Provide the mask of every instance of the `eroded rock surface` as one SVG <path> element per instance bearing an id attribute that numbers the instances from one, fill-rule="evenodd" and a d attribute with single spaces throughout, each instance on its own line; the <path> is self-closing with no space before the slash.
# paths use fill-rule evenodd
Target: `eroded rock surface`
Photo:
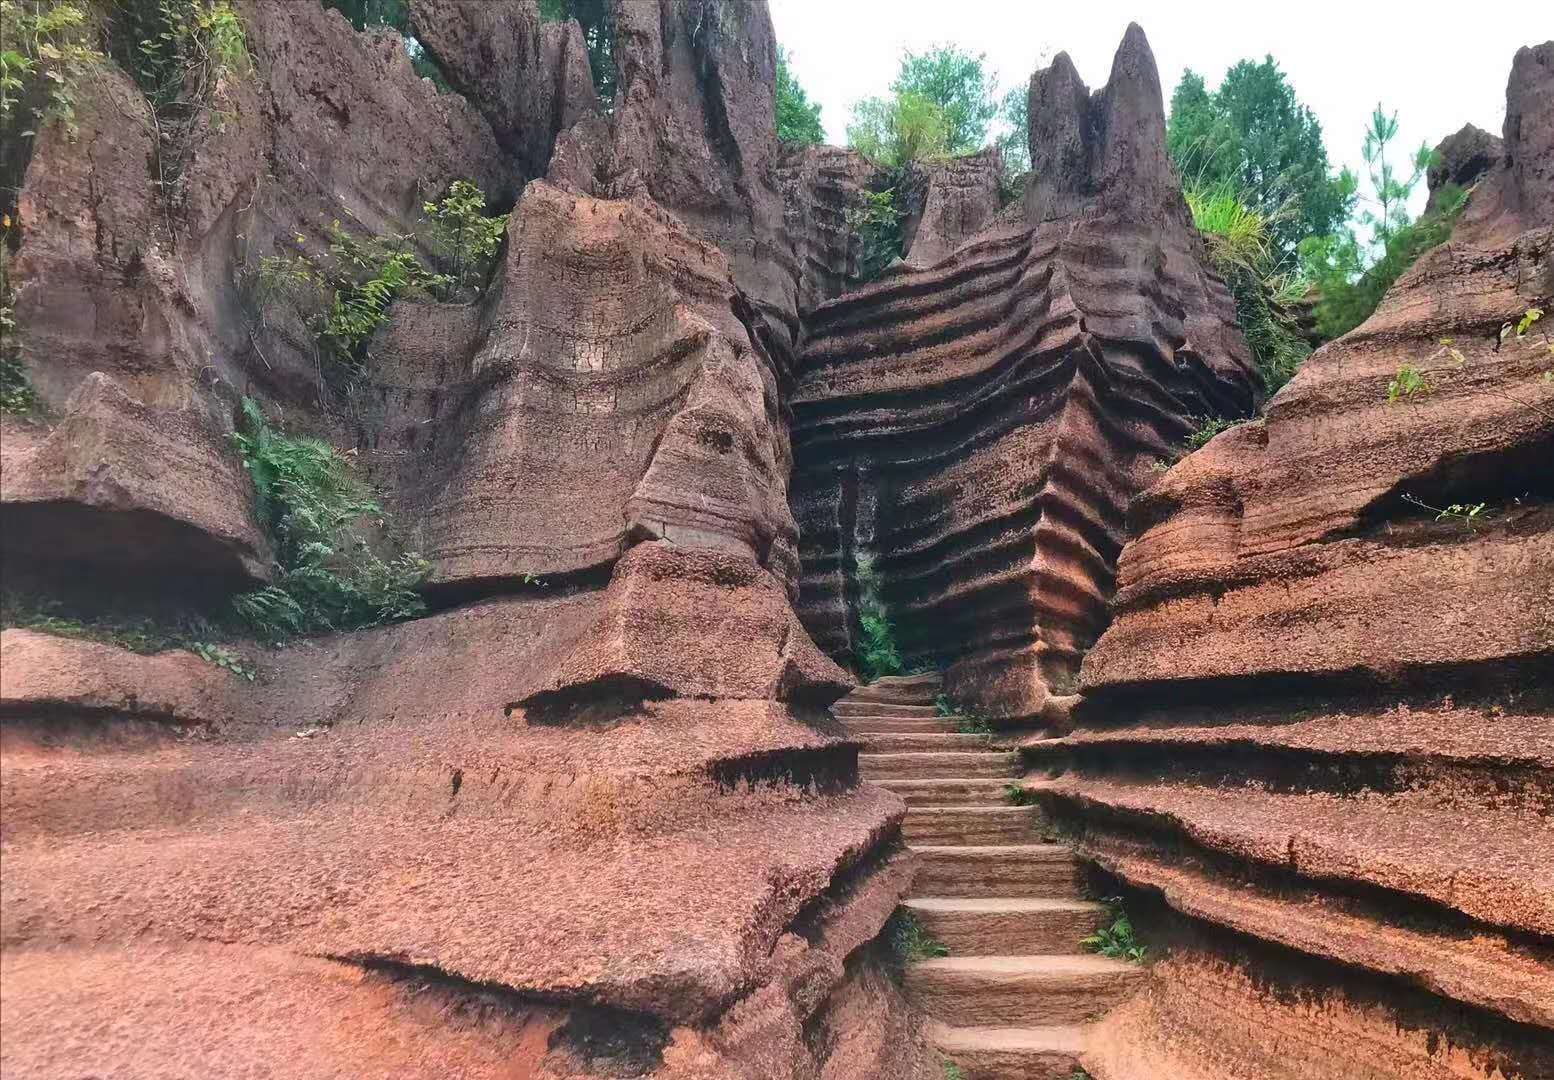
<path id="1" fill-rule="evenodd" d="M 18 272 L 27 359 L 54 414 L 6 430 L 6 558 L 64 560 L 84 584 L 210 568 L 212 604 L 271 569 L 247 482 L 227 437 L 234 398 L 247 393 L 356 454 L 405 539 L 431 561 L 428 618 L 271 649 L 232 644 L 246 679 L 179 649 L 150 656 L 13 628 L 3 638 L 4 1071 L 169 1072 L 678 1078 L 928 1076 L 934 1066 L 874 943 L 909 880 L 898 797 L 857 783 L 857 747 L 823 713 L 853 680 L 811 642 L 792 609 L 798 575 L 785 404 L 800 295 L 810 295 L 785 232 L 771 107 L 775 44 L 764 4 L 620 2 L 615 11 L 621 94 L 610 117 L 597 104 L 576 24 L 540 24 L 537 4 L 415 1 L 415 20 L 462 98 L 416 78 L 397 35 L 358 32 L 314 2 L 242 4 L 255 71 L 227 88 L 228 122 L 195 147 L 177 206 L 152 199 L 138 130 L 103 122 L 116 98 L 82 102 L 94 151 L 41 141 L 27 177 Z M 263 257 L 319 250 L 335 222 L 363 236 L 414 231 L 422 204 L 457 179 L 473 179 L 498 205 L 516 198 L 496 276 L 475 303 L 399 301 L 348 386 L 327 380 L 308 326 L 286 307 L 256 310 L 244 284 Z M 70 289 L 100 304 L 138 305 L 93 346 Z M 152 519 L 162 531 L 67 530 L 86 509 Z M 94 169 L 126 207 L 91 202 L 79 179 Z M 103 225 L 127 238 L 107 265 L 87 243 Z M 144 107 L 129 80 L 105 68 L 107 92 Z M 158 270 L 149 300 L 135 258 Z"/>
<path id="2" fill-rule="evenodd" d="M 1152 469 L 1192 427 L 1189 415 L 1248 413 L 1261 395 L 1224 286 L 1207 268 L 1164 148 L 1164 114 L 1154 62 L 1141 31 L 1132 27 L 1118 52 L 1109 85 L 1091 95 L 1065 55 L 1031 79 L 1031 143 L 1035 176 L 1022 211 L 996 216 L 996 174 L 989 159 L 971 159 L 931 181 L 910 257 L 955 245 L 953 253 L 925 269 L 898 267 L 877 282 L 819 305 L 808 315 L 799 381 L 793 396 L 795 463 L 792 500 L 801 530 L 802 616 L 820 644 L 845 663 L 855 655 L 860 558 L 873 559 L 879 592 L 898 630 L 907 662 L 944 664 L 949 694 L 989 714 L 1039 717 L 1051 696 L 1073 693 L 1081 656 L 1104 626 L 1127 500 L 1155 477 Z"/>
<path id="3" fill-rule="evenodd" d="M 1475 184 L 1452 240 L 1421 257 L 1362 326 L 1314 354 L 1258 421 L 1225 431 L 1134 501 L 1111 625 L 1084 661 L 1079 726 L 1070 736 L 1028 743 L 1027 760 L 1051 778 L 1030 781 L 1051 813 L 1075 828 L 1080 850 L 1163 904 L 1162 933 L 1177 935 L 1158 990 L 1113 1019 L 1095 1075 L 1135 1076 L 1146 1060 L 1175 1075 L 1243 1075 L 1293 1077 L 1533 1077 L 1554 1073 L 1554 831 L 1554 699 L 1554 486 L 1554 352 L 1535 326 L 1519 338 L 1515 325 L 1554 296 L 1554 123 L 1554 42 L 1518 52 L 1509 84 L 1504 144 L 1487 170 L 1467 160 L 1448 176 Z M 1478 156 L 1464 143 L 1500 145 L 1458 133 L 1442 148 L 1443 163 Z M 1388 394 L 1404 364 L 1421 373 L 1425 390 Z"/>

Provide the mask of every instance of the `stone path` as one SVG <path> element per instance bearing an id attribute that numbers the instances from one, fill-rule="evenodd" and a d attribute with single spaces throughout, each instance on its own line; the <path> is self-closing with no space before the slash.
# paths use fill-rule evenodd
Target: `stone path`
<path id="1" fill-rule="evenodd" d="M 912 895 L 903 905 L 929 934 L 948 949 L 948 956 L 909 963 L 905 980 L 906 992 L 930 1019 L 929 1035 L 969 1080 L 1066 1080 L 1079 1068 L 1084 1026 L 1119 1002 L 1142 975 L 1136 966 L 1082 952 L 1079 942 L 1104 920 L 1104 906 L 1082 898 L 1080 864 L 1065 846 L 1043 841 L 1039 808 L 1009 804 L 1004 790 L 1020 772 L 1018 754 L 986 736 L 959 734 L 957 718 L 940 716 L 933 702 L 942 689 L 938 675 L 886 678 L 857 690 L 832 708 L 848 732 L 864 744 L 859 759 L 862 778 L 898 792 L 909 806 L 902 832 L 920 865 Z"/>

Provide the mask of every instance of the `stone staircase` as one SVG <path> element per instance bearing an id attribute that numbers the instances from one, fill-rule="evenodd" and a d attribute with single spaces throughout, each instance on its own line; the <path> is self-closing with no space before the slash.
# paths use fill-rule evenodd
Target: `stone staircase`
<path id="1" fill-rule="evenodd" d="M 909 806 L 902 832 L 919 859 L 913 894 L 903 905 L 925 931 L 948 949 L 948 956 L 909 963 L 905 978 L 906 992 L 930 1019 L 929 1035 L 969 1080 L 1068 1080 L 1079 1068 L 1085 1027 L 1123 999 L 1143 974 L 1137 966 L 1083 952 L 1078 943 L 1105 919 L 1105 906 L 1082 898 L 1080 864 L 1065 846 L 1043 841 L 1039 808 L 1009 804 L 1005 789 L 1020 772 L 1018 753 L 989 736 L 960 734 L 958 718 L 939 715 L 934 703 L 942 688 L 938 675 L 890 677 L 858 689 L 832 708 L 848 733 L 864 745 L 858 761 L 863 778 L 899 793 Z"/>

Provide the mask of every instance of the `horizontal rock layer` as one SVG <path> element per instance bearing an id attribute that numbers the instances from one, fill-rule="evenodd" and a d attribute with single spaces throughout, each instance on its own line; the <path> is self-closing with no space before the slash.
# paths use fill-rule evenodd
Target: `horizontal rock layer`
<path id="1" fill-rule="evenodd" d="M 964 242 L 932 184 L 917 247 L 954 246 L 932 267 L 897 266 L 877 282 L 817 306 L 807 317 L 799 380 L 793 396 L 795 469 L 791 496 L 802 537 L 801 615 L 821 646 L 846 663 L 855 658 L 861 560 L 872 565 L 908 662 L 947 665 L 946 690 L 994 715 L 1039 716 L 1050 691 L 1071 694 L 1081 656 L 1104 627 L 1126 504 L 1191 426 L 1189 415 L 1249 411 L 1259 393 L 1223 284 L 1207 270 L 1185 208 L 1165 157 L 1163 108 L 1149 47 L 1134 27 L 1118 53 L 1110 84 L 1091 96 L 1064 55 L 1031 82 L 1035 172 L 1052 178 L 1027 192 L 1027 202 L 987 224 L 988 206 L 973 214 L 983 231 Z M 1081 131 L 1092 159 L 1073 165 L 1064 139 L 1041 137 L 1044 125 Z M 967 177 L 992 176 L 970 162 Z"/>
<path id="2" fill-rule="evenodd" d="M 1029 789 L 1095 862 L 1177 916 L 1163 921 L 1158 989 L 1113 1017 L 1093 1054 L 1095 1076 L 1459 1077 L 1534 1077 L 1554 1073 L 1554 840 L 1554 516 L 1554 390 L 1551 347 L 1540 333 L 1514 333 L 1526 312 L 1554 298 L 1554 171 L 1554 42 L 1518 53 L 1511 77 L 1503 154 L 1488 171 L 1468 165 L 1434 180 L 1469 179 L 1473 194 L 1451 241 L 1422 256 L 1360 328 L 1317 351 L 1258 421 L 1229 430 L 1180 463 L 1133 503 L 1110 627 L 1085 659 L 1074 731 L 1024 745 Z M 1405 366 L 1424 379 L 1418 393 L 1388 391 Z"/>

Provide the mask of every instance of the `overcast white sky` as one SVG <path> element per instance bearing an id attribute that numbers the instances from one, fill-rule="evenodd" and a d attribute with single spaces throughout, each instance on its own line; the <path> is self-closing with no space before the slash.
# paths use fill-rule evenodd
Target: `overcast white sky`
<path id="1" fill-rule="evenodd" d="M 1512 56 L 1520 46 L 1554 38 L 1554 0 L 1449 0 L 1444 4 L 1362 0 L 1261 4 L 1255 1 L 1179 3 L 1102 0 L 770 0 L 778 41 L 790 51 L 792 69 L 813 100 L 819 100 L 829 141 L 845 146 L 845 127 L 854 101 L 887 90 L 903 47 L 921 50 L 945 41 L 985 54 L 1003 89 L 1026 82 L 1041 60 L 1066 50 L 1092 90 L 1104 84 L 1127 22 L 1140 22 L 1158 61 L 1166 104 L 1185 67 L 1201 73 L 1212 88 L 1238 59 L 1273 55 L 1322 124 L 1330 159 L 1364 175 L 1359 151 L 1369 114 L 1378 100 L 1399 113 L 1398 161 L 1425 140 L 1432 145 L 1468 121 L 1499 135 L 1504 117 L 1504 94 Z"/>

